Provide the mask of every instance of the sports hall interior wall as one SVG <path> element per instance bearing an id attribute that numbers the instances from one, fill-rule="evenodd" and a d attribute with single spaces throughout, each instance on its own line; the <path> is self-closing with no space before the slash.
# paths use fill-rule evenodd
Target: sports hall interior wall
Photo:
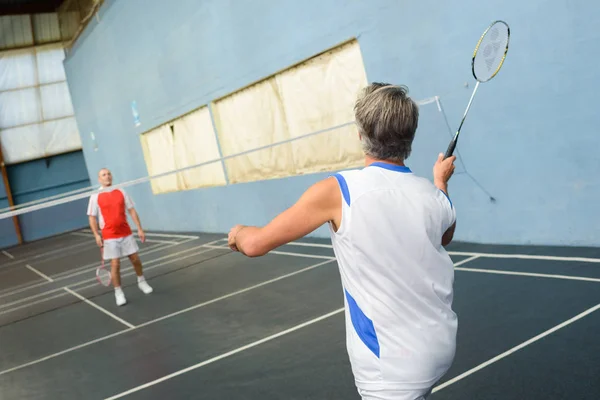
<path id="1" fill-rule="evenodd" d="M 597 214 L 600 184 L 599 134 L 600 117 L 594 107 L 596 95 L 594 83 L 599 81 L 598 55 L 591 50 L 600 38 L 594 18 L 600 11 L 599 3 L 579 3 L 557 0 L 506 0 L 449 2 L 380 0 L 372 2 L 332 0 L 307 1 L 279 0 L 264 1 L 182 0 L 175 2 L 152 0 L 142 2 L 106 0 L 66 58 L 65 67 L 91 181 L 95 182 L 98 169 L 109 167 L 118 183 L 148 175 L 140 142 L 140 134 L 348 40 L 358 38 L 368 80 L 406 84 L 415 100 L 438 96 L 453 131 L 458 125 L 475 84 L 470 69 L 470 59 L 475 43 L 488 24 L 497 19 L 507 20 L 512 30 L 511 47 L 505 65 L 496 78 L 481 85 L 463 129 L 458 149 L 461 157 L 450 185 L 450 194 L 458 214 L 457 240 L 490 243 L 600 245 L 600 232 L 590 218 Z M 130 189 L 145 227 L 153 230 L 227 232 L 234 223 L 262 225 L 294 202 L 309 185 L 329 174 L 317 174 L 155 195 L 147 183 Z M 421 119 L 413 153 L 407 163 L 415 172 L 428 177 L 437 154 L 445 150 L 451 134 L 436 103 L 421 107 Z M 134 126 L 130 102 L 138 104 L 141 126 Z M 496 198 L 494 204 L 466 173 L 465 169 Z M 314 236 L 328 235 L 325 227 L 315 231 Z"/>
<path id="2" fill-rule="evenodd" d="M 14 203 L 17 205 L 42 199 L 81 188 L 90 187 L 89 177 L 82 151 L 75 151 L 50 157 L 6 166 Z M 22 236 L 24 241 L 32 241 L 64 232 L 84 227 L 88 224 L 85 214 L 87 202 L 78 201 L 62 206 L 23 214 L 18 217 Z M 14 229 L 12 218 L 0 219 L 0 248 L 14 245 L 18 243 L 17 237 Z M 5 209 L 9 204 L 3 181 L 0 185 L 0 208 Z"/>

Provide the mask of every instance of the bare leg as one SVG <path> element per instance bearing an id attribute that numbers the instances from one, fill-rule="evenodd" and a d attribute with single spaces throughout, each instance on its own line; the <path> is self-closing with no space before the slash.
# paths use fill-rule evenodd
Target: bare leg
<path id="1" fill-rule="evenodd" d="M 120 259 L 112 259 L 111 262 L 111 273 L 113 286 L 116 288 L 121 286 L 120 267 Z"/>
<path id="2" fill-rule="evenodd" d="M 143 275 L 142 263 L 140 258 L 139 257 L 138 253 L 134 253 L 134 254 L 128 256 L 129 259 L 133 266 L 138 277 Z"/>
<path id="3" fill-rule="evenodd" d="M 141 259 L 139 257 L 138 253 L 135 253 L 131 255 L 130 254 L 129 258 L 135 270 L 138 280 L 138 286 L 145 294 L 149 294 L 153 291 L 152 287 L 147 283 L 143 275 L 143 271 Z"/>

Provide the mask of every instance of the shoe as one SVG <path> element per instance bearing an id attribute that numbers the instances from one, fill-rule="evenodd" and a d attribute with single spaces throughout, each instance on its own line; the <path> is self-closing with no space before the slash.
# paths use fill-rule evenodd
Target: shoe
<path id="1" fill-rule="evenodd" d="M 115 295 L 116 301 L 117 306 L 121 306 L 127 303 L 124 293 L 122 292 L 124 291 L 115 291 Z"/>
<path id="2" fill-rule="evenodd" d="M 149 294 L 153 292 L 153 288 L 144 280 L 143 280 L 139 282 L 138 281 L 138 286 L 141 291 L 146 294 Z"/>

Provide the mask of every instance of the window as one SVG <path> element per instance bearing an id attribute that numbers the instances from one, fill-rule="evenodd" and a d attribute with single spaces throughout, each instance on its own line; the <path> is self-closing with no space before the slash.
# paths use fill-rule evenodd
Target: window
<path id="1" fill-rule="evenodd" d="M 81 149 L 81 143 L 63 66 L 64 52 L 58 32 L 58 19 L 56 14 L 42 14 L 33 16 L 10 16 L 0 17 L 0 48 L 4 48 L 0 52 L 0 137 L 4 158 L 8 165 L 37 159 Z"/>
<path id="2" fill-rule="evenodd" d="M 220 99 L 190 114 L 143 134 L 141 140 L 149 175 L 155 175 L 213 160 L 220 160 L 210 164 L 152 180 L 152 187 L 155 194 L 203 187 L 261 180 L 357 167 L 362 165 L 364 159 L 354 121 L 353 107 L 359 92 L 367 83 L 358 41 L 353 40 L 246 88 Z M 216 133 L 211 120 L 211 110 L 214 117 Z M 316 133 L 306 138 L 300 136 Z"/>
<path id="3" fill-rule="evenodd" d="M 234 155 L 248 150 L 342 125 L 354 121 L 353 107 L 359 92 L 367 83 L 358 41 L 352 41 L 215 102 L 215 117 L 219 139 L 224 156 Z M 363 157 L 356 128 L 354 124 L 245 155 L 234 157 L 226 161 L 227 170 L 230 183 L 252 181 L 355 167 L 362 163 Z"/>
<path id="4" fill-rule="evenodd" d="M 226 181 L 215 135 L 208 107 L 203 107 L 198 110 L 146 133 L 141 136 L 142 146 L 149 175 L 155 175 L 215 160 L 219 161 L 151 180 L 152 191 L 156 194 L 211 186 L 224 185 Z"/>

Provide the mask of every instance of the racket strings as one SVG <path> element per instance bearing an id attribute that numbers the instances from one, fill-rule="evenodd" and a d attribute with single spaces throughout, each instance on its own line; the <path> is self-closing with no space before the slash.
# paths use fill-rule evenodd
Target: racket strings
<path id="1" fill-rule="evenodd" d="M 499 70 L 504 60 L 509 41 L 509 28 L 504 22 L 495 22 L 482 37 L 476 51 L 473 61 L 473 73 L 478 80 L 484 82 L 492 78 Z"/>

